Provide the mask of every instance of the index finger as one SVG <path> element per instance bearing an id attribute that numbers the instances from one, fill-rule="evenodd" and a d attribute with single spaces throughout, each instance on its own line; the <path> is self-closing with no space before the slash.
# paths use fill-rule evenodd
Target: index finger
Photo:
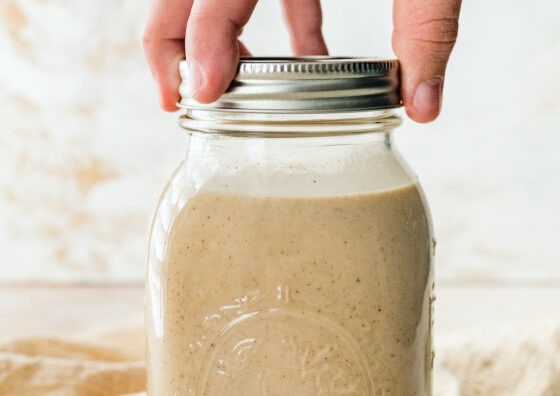
<path id="1" fill-rule="evenodd" d="M 240 47 L 237 39 L 243 27 L 248 21 L 256 5 L 257 0 L 236 0 L 232 1 L 212 0 L 195 0 L 188 22 L 185 42 L 186 48 L 186 56 L 189 67 L 189 83 L 193 98 L 202 103 L 209 103 L 216 100 L 225 92 L 236 72 L 240 54 Z"/>

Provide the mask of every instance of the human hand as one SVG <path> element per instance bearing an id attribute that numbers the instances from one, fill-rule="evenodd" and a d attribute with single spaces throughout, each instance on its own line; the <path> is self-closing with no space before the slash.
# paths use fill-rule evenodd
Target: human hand
<path id="1" fill-rule="evenodd" d="M 159 88 L 162 109 L 173 112 L 179 99 L 178 88 L 180 83 L 179 62 L 186 57 L 190 72 L 190 84 L 194 98 L 201 103 L 209 103 L 219 98 L 228 87 L 235 74 L 240 56 L 250 56 L 249 52 L 238 39 L 243 27 L 248 21 L 258 0 L 236 0 L 232 1 L 212 0 L 155 0 L 150 18 L 147 25 L 144 37 L 144 45 L 149 64 Z M 283 12 L 290 33 L 292 49 L 295 55 L 327 55 L 328 51 L 324 42 L 321 30 L 322 19 L 320 0 L 281 0 Z"/>
<path id="2" fill-rule="evenodd" d="M 251 55 L 238 38 L 254 10 L 257 0 L 222 1 L 218 0 L 156 0 L 144 36 L 144 45 L 149 64 L 159 88 L 162 109 L 174 111 L 180 98 L 178 91 L 180 80 L 178 69 L 179 62 L 186 57 L 189 66 L 192 95 L 200 103 L 209 103 L 218 99 L 227 88 L 235 74 L 239 57 Z M 401 64 L 401 95 L 408 115 L 416 122 L 429 122 L 436 118 L 441 108 L 443 82 L 447 62 L 456 38 L 461 0 L 395 0 L 393 12 L 394 29 L 393 36 L 393 48 Z M 327 49 L 321 32 L 322 16 L 319 0 L 281 0 L 284 18 L 289 30 L 293 55 L 327 55 Z"/>
<path id="3" fill-rule="evenodd" d="M 443 85 L 447 63 L 458 34 L 458 21 L 461 4 L 461 0 L 394 0 L 393 7 L 393 22 L 394 26 L 392 41 L 393 49 L 400 62 L 401 70 L 401 97 L 409 117 L 418 122 L 431 122 L 439 115 L 441 109 Z"/>

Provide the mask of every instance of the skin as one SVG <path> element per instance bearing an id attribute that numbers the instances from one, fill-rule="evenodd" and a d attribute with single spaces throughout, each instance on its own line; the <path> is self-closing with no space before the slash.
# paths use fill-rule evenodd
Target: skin
<path id="1" fill-rule="evenodd" d="M 179 61 L 186 58 L 189 65 L 192 96 L 201 103 L 210 103 L 218 99 L 227 88 L 235 73 L 239 57 L 252 55 L 238 38 L 254 10 L 257 0 L 154 0 L 151 14 L 144 35 L 144 47 L 150 68 L 158 86 L 161 106 L 166 111 L 177 111 L 176 102 L 180 99 L 178 91 L 180 80 L 178 69 Z M 461 0 L 393 0 L 393 49 L 400 61 L 402 73 L 401 96 L 409 117 L 418 122 L 431 122 L 438 116 L 441 109 L 443 85 L 447 63 L 457 37 Z M 321 31 L 322 19 L 320 0 L 281 0 L 283 15 L 290 37 L 291 47 L 294 55 L 327 55 L 328 51 Z"/>

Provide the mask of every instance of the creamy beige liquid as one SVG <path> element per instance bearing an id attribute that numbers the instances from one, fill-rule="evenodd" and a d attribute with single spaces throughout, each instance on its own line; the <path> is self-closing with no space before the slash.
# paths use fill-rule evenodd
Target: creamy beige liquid
<path id="1" fill-rule="evenodd" d="M 149 394 L 155 396 L 182 395 L 234 396 L 249 395 L 360 395 L 425 396 L 431 394 L 431 343 L 430 338 L 431 306 L 431 242 L 428 222 L 420 194 L 414 184 L 377 193 L 322 197 L 263 197 L 204 191 L 194 196 L 177 216 L 169 235 L 161 273 L 161 295 L 149 297 L 161 299 L 161 317 L 148 319 L 150 366 Z M 163 328 L 152 324 L 163 321 Z"/>

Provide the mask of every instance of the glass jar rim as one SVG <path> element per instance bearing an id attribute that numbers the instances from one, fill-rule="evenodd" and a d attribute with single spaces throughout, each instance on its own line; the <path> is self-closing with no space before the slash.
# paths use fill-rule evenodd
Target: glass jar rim
<path id="1" fill-rule="evenodd" d="M 258 113 L 212 110 L 202 110 L 194 109 L 189 110 L 179 118 L 179 126 L 190 132 L 195 132 L 239 136 L 281 137 L 327 136 L 372 133 L 390 133 L 394 129 L 402 124 L 402 118 L 392 110 L 376 110 L 330 113 Z"/>

